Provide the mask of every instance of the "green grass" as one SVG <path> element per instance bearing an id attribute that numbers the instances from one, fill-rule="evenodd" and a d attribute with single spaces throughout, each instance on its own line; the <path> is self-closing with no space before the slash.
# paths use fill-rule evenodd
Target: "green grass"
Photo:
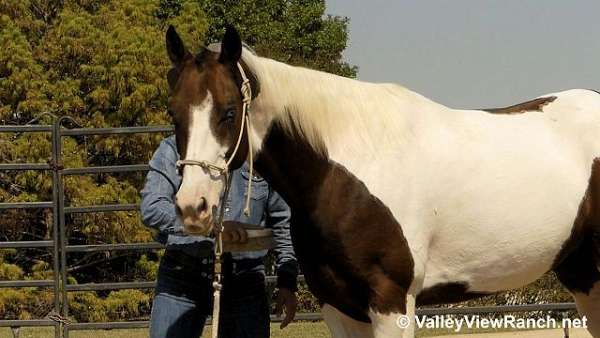
<path id="1" fill-rule="evenodd" d="M 330 338 L 329 332 L 324 322 L 298 322 L 290 324 L 285 330 L 279 329 L 279 324 L 271 324 L 271 338 Z M 148 333 L 147 329 L 129 329 L 125 330 L 102 330 L 72 331 L 68 334 L 70 338 L 148 338 Z M 20 338 L 54 338 L 54 331 L 50 328 L 22 328 L 20 331 Z M 416 337 L 429 337 L 441 335 L 456 334 L 452 330 L 429 329 L 420 329 L 417 333 Z M 477 332 L 480 333 L 485 333 L 503 331 L 507 330 L 471 330 L 465 329 L 457 333 L 464 334 Z M 0 328 L 0 338 L 13 338 L 12 334 L 9 328 Z M 206 327 L 203 338 L 210 337 L 210 327 Z"/>
<path id="2" fill-rule="evenodd" d="M 298 322 L 291 324 L 283 330 L 279 329 L 279 324 L 271 324 L 271 337 L 274 338 L 329 338 L 329 332 L 326 326 L 323 322 Z M 148 329 L 129 329 L 127 330 L 100 330 L 78 331 L 72 331 L 68 334 L 70 338 L 148 338 Z M 19 338 L 54 338 L 54 332 L 52 328 L 21 328 Z M 10 328 L 0 328 L 0 338 L 13 338 Z M 210 337 L 210 327 L 206 327 L 203 337 Z"/>

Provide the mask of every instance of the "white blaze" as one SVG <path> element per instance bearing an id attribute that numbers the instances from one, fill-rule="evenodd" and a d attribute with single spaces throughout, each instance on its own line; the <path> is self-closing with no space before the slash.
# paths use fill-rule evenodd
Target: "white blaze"
<path id="1" fill-rule="evenodd" d="M 218 206 L 221 191 L 224 183 L 223 178 L 213 171 L 209 171 L 197 165 L 185 165 L 183 173 L 183 180 L 176 197 L 178 206 L 183 210 L 182 220 L 186 226 L 206 225 L 211 220 L 214 209 Z M 190 107 L 191 117 L 185 158 L 186 160 L 205 161 L 212 164 L 225 165 L 224 155 L 226 151 L 226 147 L 220 144 L 210 129 L 210 118 L 214 105 L 212 93 L 208 91 L 205 100 L 199 105 Z M 185 211 L 195 209 L 200 202 L 203 197 L 207 204 L 206 212 L 190 214 Z"/>

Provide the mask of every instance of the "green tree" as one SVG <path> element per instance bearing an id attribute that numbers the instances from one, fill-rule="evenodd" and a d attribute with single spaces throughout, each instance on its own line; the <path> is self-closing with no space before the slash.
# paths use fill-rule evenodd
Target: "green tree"
<path id="1" fill-rule="evenodd" d="M 0 75 L 0 119 L 3 124 L 24 124 L 46 110 L 58 116 L 69 115 L 85 127 L 107 127 L 141 125 L 162 125 L 171 123 L 164 109 L 167 98 L 166 72 L 170 66 L 164 47 L 164 33 L 168 24 L 177 25 L 190 45 L 198 49 L 206 31 L 205 17 L 198 3 L 184 0 L 175 15 L 160 16 L 162 2 L 141 0 L 115 1 L 104 0 L 30 1 L 0 1 Z M 63 139 L 63 158 L 66 167 L 77 167 L 147 162 L 163 135 L 138 135 L 127 137 L 83 137 Z M 69 254 L 69 278 L 75 282 L 132 280 L 154 278 L 157 256 L 151 253 L 127 252 Z M 141 223 L 136 212 L 110 212 L 70 215 L 66 220 L 70 244 L 141 242 L 151 240 L 151 234 Z M 66 206 L 138 202 L 144 173 L 128 175 L 93 175 L 65 177 Z M 47 201 L 52 199 L 51 177 L 47 172 L 0 172 L 0 202 L 15 201 Z M 0 237 L 11 240 L 36 240 L 51 238 L 51 216 L 48 210 L 1 212 Z M 40 133 L 0 135 L 0 160 L 4 163 L 24 162 L 43 163 L 51 156 L 49 135 Z M 0 254 L 0 279 L 46 278 L 52 275 L 49 252 L 32 249 L 22 250 Z M 52 302 L 45 290 L 29 289 L 0 291 L 0 316 L 4 318 L 27 318 L 45 316 Z M 103 297 L 92 292 L 81 299 L 97 299 L 108 313 L 106 318 L 117 318 L 109 314 L 119 308 L 120 300 L 132 295 L 120 312 L 128 312 L 137 316 L 133 299 L 138 299 L 139 309 L 147 310 L 147 298 L 134 297 L 136 292 L 120 292 Z"/>
<path id="2" fill-rule="evenodd" d="M 325 1 L 321 0 L 225 0 L 221 1 L 199 0 L 207 16 L 209 23 L 206 35 L 207 42 L 216 41 L 223 35 L 225 24 L 234 24 L 238 29 L 243 40 L 257 51 L 260 55 L 272 58 L 286 63 L 304 66 L 348 77 L 356 77 L 357 67 L 343 61 L 342 54 L 347 45 L 348 33 L 348 18 L 344 17 L 325 15 Z"/>

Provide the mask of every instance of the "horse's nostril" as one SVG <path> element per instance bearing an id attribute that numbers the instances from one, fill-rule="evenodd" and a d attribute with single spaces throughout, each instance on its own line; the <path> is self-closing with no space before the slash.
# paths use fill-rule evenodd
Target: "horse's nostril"
<path id="1" fill-rule="evenodd" d="M 197 211 L 200 213 L 206 211 L 207 207 L 207 204 L 205 198 L 200 198 L 200 199 L 199 203 L 197 207 Z"/>
<path id="2" fill-rule="evenodd" d="M 178 216 L 182 216 L 182 211 L 181 207 L 177 204 L 175 205 L 176 209 L 176 213 Z"/>

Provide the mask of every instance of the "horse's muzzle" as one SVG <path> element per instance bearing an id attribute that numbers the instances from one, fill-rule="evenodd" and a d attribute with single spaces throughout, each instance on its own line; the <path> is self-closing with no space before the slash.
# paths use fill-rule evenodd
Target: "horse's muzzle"
<path id="1" fill-rule="evenodd" d="M 212 231 L 213 225 L 213 219 L 212 210 L 206 207 L 206 202 L 204 198 L 199 199 L 199 203 L 194 205 L 181 203 L 181 201 L 177 201 L 176 206 L 176 211 L 179 218 L 184 226 L 184 232 L 197 235 L 207 235 Z"/>

